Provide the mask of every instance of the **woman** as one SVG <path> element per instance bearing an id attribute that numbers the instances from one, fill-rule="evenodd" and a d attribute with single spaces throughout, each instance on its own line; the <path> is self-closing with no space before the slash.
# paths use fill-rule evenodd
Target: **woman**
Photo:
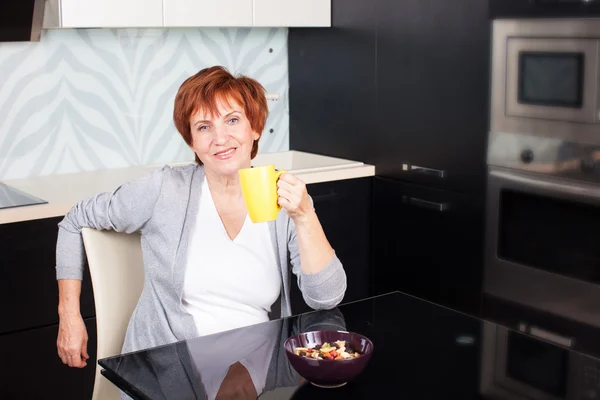
<path id="1" fill-rule="evenodd" d="M 307 304 L 314 309 L 331 309 L 340 302 L 346 290 L 346 276 L 341 263 L 326 238 L 303 182 L 292 174 L 283 174 L 278 181 L 278 202 L 283 207 L 275 222 L 253 224 L 248 218 L 237 171 L 251 166 L 251 159 L 258 153 L 258 142 L 266 120 L 268 111 L 264 87 L 249 77 L 234 77 L 223 67 L 211 67 L 203 70 L 186 80 L 179 89 L 174 103 L 174 123 L 180 134 L 196 155 L 196 164 L 178 167 L 165 167 L 119 187 L 111 193 L 101 193 L 76 204 L 60 223 L 57 247 L 57 276 L 59 288 L 59 316 L 58 353 L 62 361 L 72 367 L 84 367 L 87 359 L 87 334 L 80 312 L 79 298 L 85 255 L 80 228 L 110 229 L 121 232 L 140 232 L 145 269 L 145 284 L 127 330 L 123 352 L 129 352 L 269 320 L 270 312 L 281 309 L 277 316 L 290 316 L 290 265 Z"/>

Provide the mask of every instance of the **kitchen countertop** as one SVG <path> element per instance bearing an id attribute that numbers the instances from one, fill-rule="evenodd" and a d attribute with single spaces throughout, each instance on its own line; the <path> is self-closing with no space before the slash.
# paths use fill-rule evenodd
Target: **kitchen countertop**
<path id="1" fill-rule="evenodd" d="M 0 224 L 47 218 L 65 215 L 76 202 L 91 196 L 99 192 L 111 191 L 123 183 L 133 180 L 164 164 L 159 165 L 142 166 L 68 174 L 55 175 L 3 181 L 5 184 L 47 201 L 47 204 L 43 204 L 0 209 Z M 286 152 L 258 154 L 252 162 L 253 166 L 274 164 L 277 169 L 287 171 L 297 176 L 307 184 L 373 176 L 375 172 L 375 167 L 361 162 L 295 151 L 284 151 Z M 168 164 L 173 166 L 190 164 L 190 162 Z"/>

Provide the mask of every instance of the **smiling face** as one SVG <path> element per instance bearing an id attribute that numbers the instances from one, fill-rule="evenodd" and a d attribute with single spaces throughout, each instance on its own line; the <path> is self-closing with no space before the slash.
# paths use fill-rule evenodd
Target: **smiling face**
<path id="1" fill-rule="evenodd" d="M 189 119 L 192 143 L 191 148 L 202 162 L 209 173 L 227 177 L 236 175 L 239 169 L 250 167 L 252 150 L 254 142 L 260 138 L 260 134 L 252 130 L 251 124 L 246 115 L 243 107 L 234 100 L 221 98 L 216 100 L 216 112 L 212 113 L 202 109 L 192 114 Z"/>

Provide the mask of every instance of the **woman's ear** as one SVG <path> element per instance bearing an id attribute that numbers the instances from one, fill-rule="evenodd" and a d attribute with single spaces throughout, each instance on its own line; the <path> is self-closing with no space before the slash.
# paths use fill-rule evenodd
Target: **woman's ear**
<path id="1" fill-rule="evenodd" d="M 261 135 L 258 133 L 253 131 L 253 140 L 255 141 L 259 140 L 259 139 Z"/>

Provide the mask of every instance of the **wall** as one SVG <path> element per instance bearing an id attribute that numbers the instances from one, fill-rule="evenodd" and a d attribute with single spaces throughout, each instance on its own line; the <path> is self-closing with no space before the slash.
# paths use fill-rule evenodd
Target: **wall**
<path id="1" fill-rule="evenodd" d="M 163 164 L 167 162 L 193 160 L 193 155 L 175 129 L 172 121 L 173 101 L 178 87 L 186 78 L 207 66 L 223 65 L 232 72 L 246 74 L 258 80 L 271 93 L 280 93 L 279 101 L 269 101 L 270 113 L 260 144 L 260 152 L 283 151 L 289 149 L 287 37 L 287 29 L 254 28 L 250 29 L 187 29 L 89 29 L 44 31 L 40 42 L 22 43 L 0 43 L 0 179 L 9 179 L 140 165 Z"/>

